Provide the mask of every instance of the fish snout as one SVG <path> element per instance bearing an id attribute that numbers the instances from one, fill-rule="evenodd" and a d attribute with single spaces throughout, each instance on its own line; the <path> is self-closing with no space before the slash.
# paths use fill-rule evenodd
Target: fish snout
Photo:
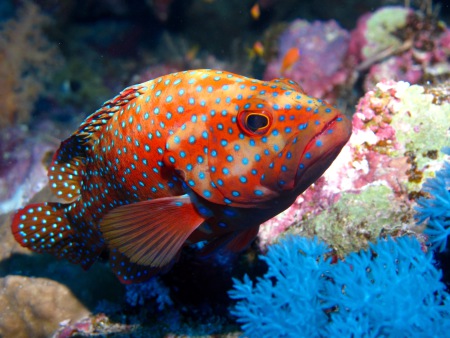
<path id="1" fill-rule="evenodd" d="M 338 112 L 322 123 L 312 126 L 301 128 L 299 132 L 288 140 L 284 148 L 273 162 L 273 175 L 277 175 L 276 184 L 276 190 L 295 190 L 296 194 L 299 194 L 318 179 L 332 163 L 348 140 L 351 134 L 351 121 L 339 112 Z"/>
<path id="2" fill-rule="evenodd" d="M 338 112 L 327 121 L 320 125 L 315 134 L 306 145 L 299 160 L 295 180 L 295 186 L 299 193 L 303 192 L 306 188 L 317 180 L 329 167 L 338 155 L 351 136 L 352 128 L 351 120 L 338 111 Z"/>

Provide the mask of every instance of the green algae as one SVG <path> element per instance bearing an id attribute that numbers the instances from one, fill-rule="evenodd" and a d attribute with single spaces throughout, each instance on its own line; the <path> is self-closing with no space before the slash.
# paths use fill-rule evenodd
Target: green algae
<path id="1" fill-rule="evenodd" d="M 367 41 L 367 45 L 363 47 L 362 52 L 365 58 L 369 58 L 388 48 L 394 49 L 400 47 L 403 42 L 392 33 L 404 27 L 407 23 L 407 19 L 409 12 L 411 11 L 404 7 L 386 7 L 377 11 L 368 19 L 365 37 Z"/>
<path id="2" fill-rule="evenodd" d="M 450 104 L 446 103 L 439 105 L 433 103 L 434 98 L 432 94 L 425 94 L 424 86 L 414 85 L 408 86 L 407 82 L 403 90 L 398 90 L 395 96 L 401 100 L 396 107 L 399 112 L 393 116 L 391 125 L 395 128 L 397 141 L 401 144 L 405 145 L 406 150 L 422 153 L 431 150 L 439 150 L 443 147 L 449 145 L 449 138 L 446 136 L 447 130 L 450 126 Z M 418 167 L 422 167 L 430 161 L 421 155 L 418 159 Z"/>
<path id="3" fill-rule="evenodd" d="M 440 104 L 436 104 L 434 95 L 430 93 L 425 93 L 425 87 L 417 85 L 410 85 L 403 81 L 397 88 L 395 96 L 398 100 L 393 108 L 396 113 L 392 118 L 391 125 L 396 131 L 396 138 L 398 143 L 405 147 L 400 150 L 403 154 L 396 153 L 397 156 L 407 154 L 414 159 L 414 166 L 417 172 L 421 171 L 421 180 L 410 179 L 407 185 L 408 191 L 419 190 L 422 184 L 427 177 L 432 177 L 434 172 L 442 162 L 444 155 L 440 150 L 446 146 L 450 146 L 450 139 L 447 131 L 450 126 L 450 104 L 446 102 Z"/>
<path id="4" fill-rule="evenodd" d="M 381 236 L 391 235 L 395 236 L 404 233 L 412 232 L 411 229 L 414 223 L 412 206 L 402 201 L 397 199 L 392 189 L 384 185 L 371 185 L 362 190 L 359 194 L 348 192 L 342 194 L 340 200 L 328 209 L 288 230 L 288 233 L 295 233 L 310 237 L 316 235 L 333 247 L 339 257 L 343 257 L 350 253 L 367 247 L 369 242 L 373 242 Z"/>

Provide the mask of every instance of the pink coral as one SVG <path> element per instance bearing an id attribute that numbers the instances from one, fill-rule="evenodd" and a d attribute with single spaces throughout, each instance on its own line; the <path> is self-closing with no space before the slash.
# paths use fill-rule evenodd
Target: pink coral
<path id="1" fill-rule="evenodd" d="M 414 84 L 420 82 L 424 74 L 424 71 L 421 65 L 417 64 L 414 60 L 413 52 L 410 50 L 398 56 L 391 57 L 384 61 L 375 64 L 370 68 L 369 72 L 364 81 L 364 88 L 367 90 L 373 87 L 374 85 L 382 80 L 389 79 L 400 81 L 406 81 Z"/>
<path id="2" fill-rule="evenodd" d="M 123 335 L 127 336 L 132 334 L 133 326 L 131 325 L 116 323 L 112 322 L 104 313 L 99 313 L 81 319 L 73 323 L 69 319 L 60 323 L 60 328 L 54 333 L 53 337 L 58 338 L 66 338 L 78 336 L 84 337 L 89 336 L 98 336 Z"/>
<path id="3" fill-rule="evenodd" d="M 316 97 L 321 97 L 332 101 L 336 96 L 336 91 L 337 87 L 345 82 L 350 73 L 350 69 L 346 68 L 344 64 L 349 42 L 349 33 L 338 25 L 335 21 L 321 22 L 317 21 L 310 23 L 304 20 L 294 20 L 279 38 L 279 55 L 277 59 L 269 63 L 264 74 L 264 78 L 270 80 L 274 78 L 285 77 L 293 79 L 301 85 L 309 95 Z M 282 68 L 283 59 L 288 51 L 293 47 L 298 48 L 300 52 L 300 57 L 299 61 L 292 65 L 291 69 L 286 69 L 283 73 Z"/>
<path id="4" fill-rule="evenodd" d="M 370 13 L 366 13 L 358 19 L 357 25 L 355 29 L 350 32 L 350 38 L 348 51 L 348 55 L 351 63 L 355 65 L 359 64 L 365 59 L 362 52 L 362 48 L 367 42 L 365 35 L 367 27 L 367 20 L 371 15 Z"/>

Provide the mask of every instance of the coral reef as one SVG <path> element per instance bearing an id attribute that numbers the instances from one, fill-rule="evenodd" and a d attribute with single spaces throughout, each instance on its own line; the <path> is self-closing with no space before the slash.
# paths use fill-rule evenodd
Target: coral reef
<path id="1" fill-rule="evenodd" d="M 356 28 L 352 31 L 348 56 L 351 63 L 355 64 L 357 70 L 362 71 L 369 70 L 364 80 L 364 87 L 366 91 L 371 89 L 377 83 L 384 79 L 408 81 L 412 84 L 420 83 L 426 80 L 445 78 L 450 74 L 450 68 L 448 61 L 450 54 L 450 31 L 442 21 L 438 21 L 435 16 L 403 7 L 384 7 L 372 13 L 368 13 L 359 19 Z"/>
<path id="2" fill-rule="evenodd" d="M 24 123 L 28 122 L 36 101 L 45 88 L 44 84 L 52 72 L 56 70 L 62 62 L 57 49 L 45 36 L 42 29 L 44 25 L 48 22 L 49 18 L 42 13 L 37 5 L 31 2 L 25 2 L 22 8 L 18 9 L 17 18 L 10 20 L 2 25 L 0 33 L 0 103 L 3 108 L 0 117 L 0 127 L 18 123 Z"/>
<path id="3" fill-rule="evenodd" d="M 338 93 L 338 87 L 344 83 L 352 70 L 344 66 L 345 58 L 347 54 L 349 39 L 349 33 L 343 29 L 334 21 L 323 22 L 317 21 L 310 23 L 304 20 L 297 19 L 293 21 L 279 37 L 279 51 L 278 58 L 269 63 L 264 74 L 264 78 L 270 80 L 274 78 L 286 77 L 298 82 L 309 95 L 334 100 Z M 297 48 L 300 54 L 298 61 L 292 64 L 288 69 L 284 69 L 283 64 L 283 60 L 287 57 L 286 54 L 293 48 Z"/>
<path id="4" fill-rule="evenodd" d="M 434 176 L 434 171 L 440 167 L 445 157 L 439 150 L 450 143 L 447 133 L 450 104 L 446 102 L 434 103 L 442 91 L 433 91 L 417 85 L 411 85 L 405 82 L 383 81 L 365 95 L 360 101 L 353 119 L 353 134 L 349 142 L 332 165 L 318 182 L 297 199 L 293 206 L 282 214 L 262 225 L 259 236 L 262 246 L 274 240 L 289 227 L 291 232 L 309 236 L 317 235 L 333 247 L 339 256 L 344 256 L 348 253 L 366 247 L 369 242 L 374 241 L 381 235 L 389 234 L 396 236 L 421 231 L 415 224 L 414 214 L 415 198 L 421 195 L 421 187 L 426 178 Z M 371 213 L 364 212 L 371 209 Z"/>
<path id="5" fill-rule="evenodd" d="M 389 238 L 370 245 L 370 250 L 350 254 L 346 259 L 335 264 L 331 264 L 330 249 L 316 238 L 312 240 L 291 235 L 269 248 L 267 255 L 260 258 L 268 264 L 268 272 L 254 283 L 245 275 L 243 281 L 234 280 L 234 289 L 228 294 L 238 302 L 232 310 L 247 337 L 350 337 L 370 336 L 420 337 L 430 335 L 443 336 L 450 328 L 450 310 L 449 295 L 445 290 L 445 286 L 440 280 L 441 272 L 435 268 L 431 254 L 426 254 L 422 251 L 420 243 L 414 238 L 403 237 L 396 240 Z"/>
<path id="6" fill-rule="evenodd" d="M 298 327 L 304 336 L 446 336 L 449 328 L 449 243 L 450 225 L 449 148 L 450 84 L 450 8 L 438 1 L 433 10 L 431 1 L 411 0 L 411 7 L 380 7 L 393 1 L 276 1 L 272 0 L 194 1 L 152 0 L 141 1 L 111 0 L 102 1 L 4 0 L 0 5 L 0 152 L 0 337 L 81 337 L 86 336 L 141 337 L 182 337 L 299 336 Z M 176 71 L 195 68 L 217 68 L 257 78 L 292 77 L 309 93 L 337 103 L 350 116 L 359 96 L 352 138 L 332 167 L 287 210 L 263 225 L 257 239 L 242 255 L 226 254 L 206 258 L 198 257 L 198 248 L 187 248 L 188 253 L 172 271 L 143 284 L 123 286 L 115 280 L 103 258 L 88 272 L 45 255 L 36 256 L 18 245 L 11 233 L 11 212 L 26 203 L 48 200 L 52 195 L 47 184 L 46 168 L 51 154 L 88 113 L 123 87 Z M 231 278 L 244 275 L 230 294 Z M 255 18 L 249 10 L 258 4 L 260 13 Z M 447 291 L 439 280 L 442 273 L 433 266 L 442 268 Z"/>
<path id="7" fill-rule="evenodd" d="M 364 15 L 359 18 L 356 28 L 349 33 L 334 21 L 324 22 L 310 22 L 298 19 L 289 24 L 279 36 L 277 47 L 278 55 L 273 61 L 273 37 L 266 42 L 265 58 L 269 60 L 263 78 L 289 77 L 298 82 L 306 91 L 314 96 L 320 96 L 333 102 L 343 93 L 350 93 L 359 77 L 363 76 L 363 86 L 365 91 L 371 90 L 378 82 L 388 79 L 416 84 L 448 78 L 450 71 L 450 31 L 443 21 L 439 21 L 435 15 L 403 7 L 389 6 Z M 289 53 L 294 48 L 298 49 L 300 58 L 291 60 Z M 271 28 L 266 32 L 269 37 L 276 30 Z M 285 69 L 284 64 L 288 62 L 289 67 Z"/>
<path id="8" fill-rule="evenodd" d="M 363 185 L 370 181 L 382 179 L 389 181 L 389 175 L 399 183 L 392 182 L 389 184 L 398 194 L 403 188 L 398 184 L 402 182 L 406 185 L 407 193 L 418 192 L 425 178 L 434 172 L 445 155 L 439 153 L 439 149 L 449 144 L 449 138 L 447 132 L 450 107 L 449 103 L 435 104 L 433 94 L 426 93 L 425 87 L 417 85 L 411 85 L 406 82 L 384 81 L 376 86 L 375 90 L 367 92 L 360 101 L 353 119 L 355 131 L 355 139 L 359 139 L 358 144 L 359 150 L 355 157 L 361 158 L 365 150 L 380 155 L 380 164 L 384 166 L 377 172 L 370 172 L 371 168 L 377 169 L 377 163 L 372 161 L 368 156 L 363 157 L 367 162 L 369 171 L 358 184 Z M 404 171 L 397 172 L 393 167 L 395 163 L 391 162 L 395 159 L 397 163 L 404 159 L 407 163 Z M 364 165 L 364 160 L 359 159 L 360 165 Z M 385 161 L 391 161 L 390 165 Z"/>
<path id="9" fill-rule="evenodd" d="M 351 55 L 356 58 L 358 63 L 366 60 L 375 56 L 389 48 L 392 49 L 398 49 L 403 43 L 401 39 L 395 35 L 395 32 L 406 26 L 408 17 L 413 11 L 411 9 L 403 7 L 384 7 L 374 12 L 366 14 L 359 18 L 356 29 L 351 33 L 352 37 L 350 45 Z"/>

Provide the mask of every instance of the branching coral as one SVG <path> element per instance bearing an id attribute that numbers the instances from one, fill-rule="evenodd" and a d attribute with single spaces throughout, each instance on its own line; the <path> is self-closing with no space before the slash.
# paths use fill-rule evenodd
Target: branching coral
<path id="1" fill-rule="evenodd" d="M 444 336 L 450 327 L 450 303 L 448 299 L 449 295 L 445 290 L 445 285 L 440 281 L 442 273 L 434 267 L 432 254 L 424 254 L 418 241 L 414 238 L 402 237 L 395 241 L 391 239 L 379 240 L 377 244 L 371 244 L 370 250 L 352 254 L 347 257 L 345 261 L 334 265 L 330 273 L 331 282 L 326 283 L 326 288 L 324 292 L 326 305 L 338 308 L 331 315 L 331 322 L 325 331 L 325 336 L 341 337 L 378 337 L 383 336 L 404 337 Z"/>
<path id="2" fill-rule="evenodd" d="M 343 261 L 333 264 L 326 258 L 329 253 L 327 246 L 316 239 L 311 240 L 301 237 L 291 236 L 270 247 L 267 255 L 261 258 L 268 263 L 268 272 L 254 284 L 247 275 L 243 281 L 234 280 L 234 289 L 230 291 L 230 297 L 238 301 L 232 312 L 242 325 L 245 336 L 254 337 L 364 337 L 390 336 L 401 337 L 442 336 L 450 329 L 450 305 L 444 284 L 440 281 L 441 273 L 434 267 L 432 255 L 423 252 L 417 239 L 407 237 L 383 240 L 379 240 L 377 244 L 371 244 L 370 250 L 351 254 Z"/>
<path id="3" fill-rule="evenodd" d="M 0 103 L 2 110 L 0 117 L 0 127 L 16 123 L 23 123 L 28 121 L 35 102 L 43 90 L 45 80 L 60 61 L 57 50 L 45 37 L 41 27 L 48 22 L 48 18 L 40 12 L 38 6 L 30 2 L 26 2 L 18 12 L 16 19 L 11 19 L 2 26 L 0 32 Z"/>
<path id="4" fill-rule="evenodd" d="M 330 262 L 324 258 L 329 250 L 325 244 L 317 239 L 311 240 L 301 237 L 290 236 L 284 239 L 278 244 L 270 247 L 266 256 L 261 257 L 268 265 L 269 269 L 263 278 L 259 278 L 255 286 L 246 274 L 242 282 L 234 278 L 234 289 L 229 292 L 231 298 L 239 300 L 231 313 L 238 317 L 238 322 L 242 325 L 245 335 L 249 337 L 294 337 L 301 333 L 306 337 L 313 337 L 317 335 L 317 330 L 328 322 L 324 304 L 319 297 L 325 286 L 326 280 L 322 277 L 330 267 Z"/>

